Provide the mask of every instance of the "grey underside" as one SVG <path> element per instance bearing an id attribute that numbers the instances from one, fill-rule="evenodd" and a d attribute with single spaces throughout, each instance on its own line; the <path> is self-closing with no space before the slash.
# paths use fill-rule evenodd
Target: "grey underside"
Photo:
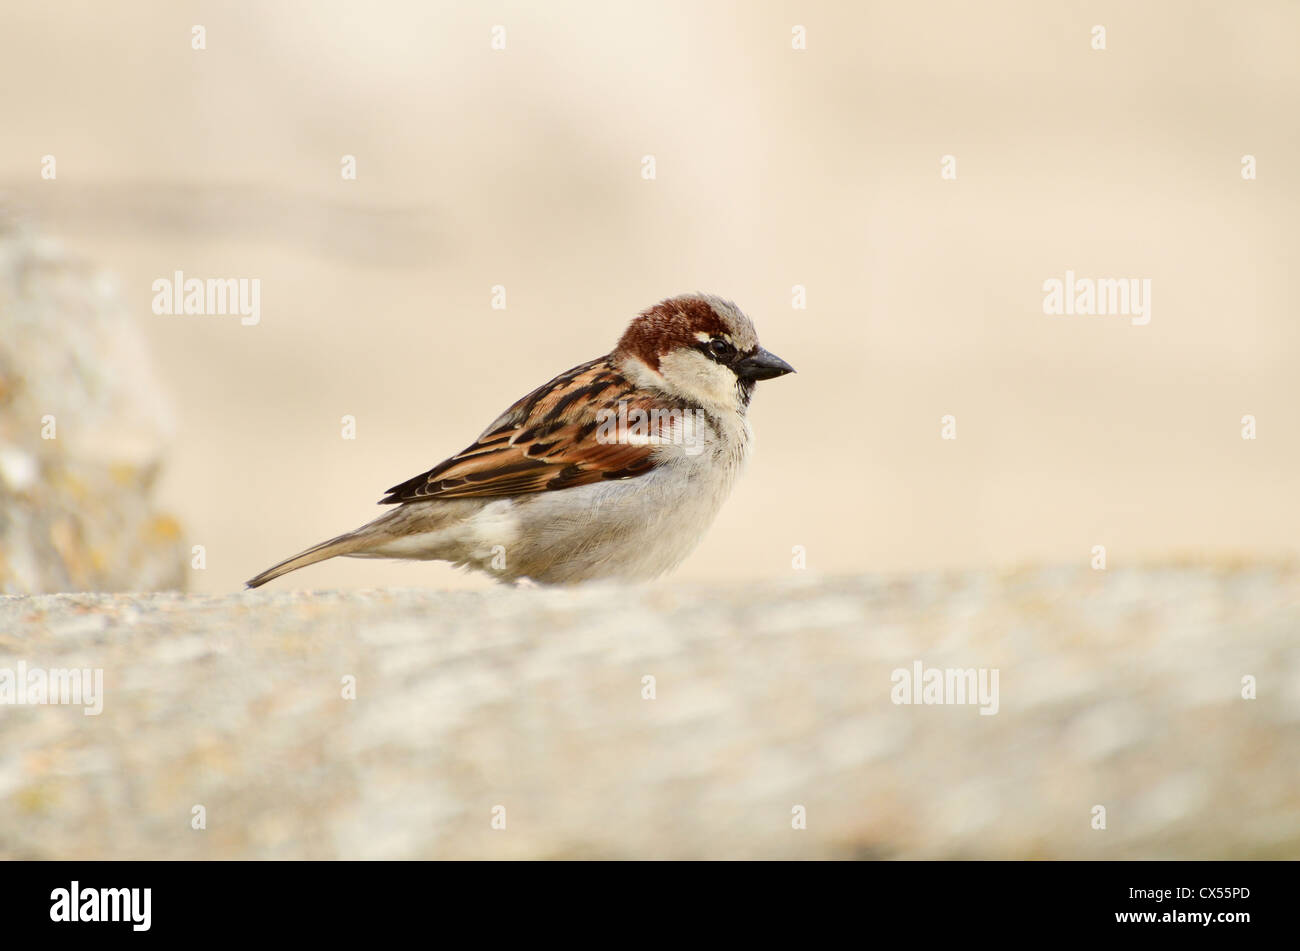
<path id="1" fill-rule="evenodd" d="M 526 577 L 546 583 L 571 583 L 598 577 L 650 579 L 674 567 L 690 553 L 714 518 L 730 489 L 744 456 L 743 444 L 725 453 L 720 448 L 693 458 L 681 457 L 642 476 L 508 498 L 436 500 L 407 503 L 357 531 L 374 537 L 374 544 L 348 556 L 443 560 L 484 571 L 506 581 Z"/>

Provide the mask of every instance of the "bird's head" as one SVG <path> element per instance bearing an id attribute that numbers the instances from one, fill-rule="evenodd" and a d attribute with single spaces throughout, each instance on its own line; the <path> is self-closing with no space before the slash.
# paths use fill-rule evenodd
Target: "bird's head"
<path id="1" fill-rule="evenodd" d="M 717 411 L 728 410 L 745 411 L 757 381 L 795 372 L 789 364 L 761 347 L 751 321 L 732 303 L 713 295 L 682 295 L 662 301 L 634 318 L 612 354 L 628 377 L 640 385 L 656 388 L 671 396 Z"/>

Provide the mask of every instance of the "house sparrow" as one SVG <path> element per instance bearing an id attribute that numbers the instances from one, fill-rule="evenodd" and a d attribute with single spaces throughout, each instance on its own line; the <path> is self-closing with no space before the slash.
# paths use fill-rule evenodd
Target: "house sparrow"
<path id="1" fill-rule="evenodd" d="M 760 347 L 752 323 L 734 304 L 713 296 L 691 295 L 667 299 L 635 317 L 611 353 L 571 369 L 516 402 L 469 447 L 422 474 L 391 488 L 381 502 L 397 508 L 356 530 L 324 542 L 270 568 L 246 583 L 254 588 L 291 571 L 335 556 L 440 560 L 490 573 L 501 579 L 563 584 L 598 578 L 650 579 L 678 565 L 695 547 L 728 494 L 749 450 L 751 435 L 746 413 L 756 382 L 794 372 L 789 364 Z"/>

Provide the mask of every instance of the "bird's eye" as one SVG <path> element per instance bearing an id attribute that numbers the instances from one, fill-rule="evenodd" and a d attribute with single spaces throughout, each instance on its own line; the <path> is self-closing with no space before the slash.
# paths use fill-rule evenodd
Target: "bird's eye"
<path id="1" fill-rule="evenodd" d="M 724 358 L 728 356 L 734 352 L 734 347 L 726 341 L 720 338 L 713 338 L 709 344 L 709 350 L 715 357 Z"/>

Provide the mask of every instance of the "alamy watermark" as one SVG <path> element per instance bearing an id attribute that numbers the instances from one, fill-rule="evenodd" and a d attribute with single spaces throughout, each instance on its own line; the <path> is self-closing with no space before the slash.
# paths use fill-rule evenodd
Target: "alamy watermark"
<path id="1" fill-rule="evenodd" d="M 1077 278 L 1074 271 L 1066 270 L 1064 280 L 1051 278 L 1044 281 L 1042 287 L 1044 292 L 1043 313 L 1049 315 L 1118 316 L 1130 316 L 1132 325 L 1147 325 L 1151 318 L 1151 278 Z"/>
<path id="2" fill-rule="evenodd" d="M 150 931 L 152 888 L 103 888 L 83 887 L 78 880 L 72 880 L 69 888 L 56 888 L 50 893 L 51 905 L 49 916 L 52 922 L 72 922 L 129 923 L 136 932 Z"/>
<path id="3" fill-rule="evenodd" d="M 911 668 L 897 668 L 891 674 L 891 699 L 894 704 L 978 705 L 980 715 L 996 715 L 999 709 L 999 668 L 926 668 L 921 660 L 916 660 Z"/>
<path id="4" fill-rule="evenodd" d="M 707 425 L 706 411 L 699 409 L 657 408 L 649 410 L 630 405 L 624 400 L 620 400 L 616 408 L 604 408 L 597 412 L 596 440 L 601 444 L 656 445 L 682 445 L 686 455 L 698 455 L 703 451 Z"/>
<path id="5" fill-rule="evenodd" d="M 103 709 L 103 670 L 99 668 L 70 669 L 30 667 L 21 659 L 15 668 L 0 667 L 0 705 L 79 705 L 84 707 L 83 713 L 87 716 L 99 716 Z"/>
<path id="6" fill-rule="evenodd" d="M 242 325 L 251 326 L 260 323 L 260 278 L 185 278 L 183 272 L 178 270 L 171 278 L 158 278 L 151 284 L 155 295 L 152 302 L 153 314 L 163 316 L 240 316 Z"/>

